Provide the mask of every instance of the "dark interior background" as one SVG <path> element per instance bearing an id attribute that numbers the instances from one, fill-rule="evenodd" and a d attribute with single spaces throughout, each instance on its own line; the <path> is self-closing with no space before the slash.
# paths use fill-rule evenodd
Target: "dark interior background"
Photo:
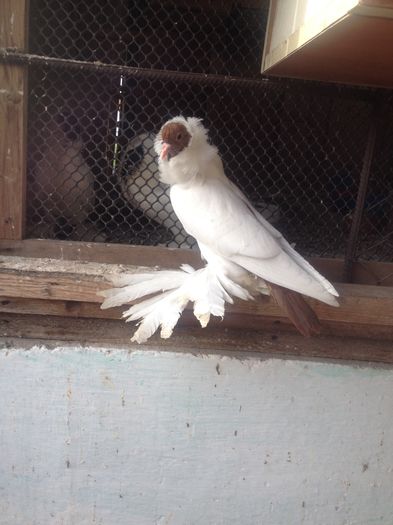
<path id="1" fill-rule="evenodd" d="M 138 148 L 125 158 L 124 153 L 130 141 L 142 133 L 156 133 L 166 119 L 179 114 L 201 117 L 209 129 L 212 142 L 218 146 L 229 178 L 236 182 L 261 211 L 275 209 L 274 224 L 303 254 L 339 257 L 344 255 L 351 226 L 371 116 L 377 105 L 380 109 L 377 141 L 366 199 L 357 255 L 361 259 L 391 260 L 393 253 L 393 105 L 391 91 L 265 78 L 259 75 L 269 3 L 263 0 L 194 0 L 120 1 L 31 0 L 30 52 L 47 56 L 159 70 L 156 76 L 123 76 L 121 70 L 109 73 L 86 67 L 71 69 L 66 67 L 36 66 L 30 70 L 28 185 L 28 236 L 137 244 L 169 244 L 174 238 L 172 232 L 125 198 L 118 181 L 137 169 L 144 152 Z M 63 136 L 63 153 L 76 156 L 90 172 L 93 182 L 87 189 L 71 163 L 50 160 L 56 133 Z M 193 79 L 160 74 L 161 70 L 218 75 L 217 80 Z M 89 207 L 83 219 L 78 218 L 73 205 L 78 201 L 78 193 L 88 192 Z M 59 186 L 59 170 L 71 179 Z M 248 84 L 237 79 L 253 79 Z M 78 210 L 86 202 L 81 198 Z M 57 203 L 62 199 L 67 209 Z M 72 196 L 68 205 L 67 192 Z M 151 176 L 156 176 L 152 165 Z"/>

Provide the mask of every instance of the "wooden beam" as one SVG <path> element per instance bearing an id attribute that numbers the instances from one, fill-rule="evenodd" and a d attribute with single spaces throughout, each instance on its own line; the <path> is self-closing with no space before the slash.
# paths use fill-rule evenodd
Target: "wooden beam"
<path id="1" fill-rule="evenodd" d="M 34 314 L 47 316 L 72 317 L 78 318 L 113 319 L 121 319 L 123 308 L 113 308 L 105 310 L 101 310 L 99 304 L 85 302 L 65 300 L 56 300 L 30 299 L 15 297 L 10 297 L 0 296 L 0 312 L 4 313 L 25 314 L 29 315 Z"/>
<path id="2" fill-rule="evenodd" d="M 111 286 L 108 277 L 122 271 L 130 273 L 141 271 L 141 267 L 73 261 L 55 261 L 48 259 L 9 257 L 1 257 L 0 262 L 0 294 L 3 298 L 2 310 L 7 312 L 9 298 L 33 300 L 30 304 L 25 303 L 23 313 L 36 313 L 39 305 L 42 309 L 43 301 L 51 301 L 46 306 L 47 310 L 39 310 L 42 314 L 96 317 L 101 299 L 96 293 Z M 339 308 L 334 308 L 312 300 L 310 302 L 324 325 L 327 333 L 333 333 L 345 335 L 365 335 L 369 332 L 371 337 L 392 338 L 393 316 L 393 288 L 347 284 L 338 284 L 338 289 L 341 295 Z M 228 307 L 228 318 L 233 326 L 250 326 L 254 324 L 278 321 L 283 323 L 283 313 L 271 298 L 262 297 L 256 301 L 246 302 L 239 301 Z M 121 309 L 105 314 L 100 311 L 98 316 L 111 318 L 119 316 Z M 19 301 L 19 310 L 14 307 L 13 311 L 22 312 Z M 63 305 L 55 305 L 56 301 L 63 301 Z M 93 304 L 96 308 L 90 308 L 87 304 Z M 73 306 L 70 303 L 82 303 Z"/>
<path id="3" fill-rule="evenodd" d="M 33 299 L 0 296 L 0 312 L 4 314 L 33 315 L 86 319 L 109 320 L 120 320 L 125 307 L 120 307 L 101 310 L 100 304 L 66 300 L 55 300 Z M 229 306 L 224 321 L 213 317 L 208 326 L 213 326 L 222 330 L 233 329 L 250 332 L 259 331 L 271 334 L 272 340 L 284 333 L 296 333 L 296 329 L 287 318 L 277 315 L 273 316 L 263 312 L 242 312 L 235 306 Z M 328 336 L 340 334 L 341 337 L 358 337 L 375 340 L 393 340 L 393 326 L 388 325 L 345 323 L 329 320 L 323 320 L 322 334 Z M 177 326 L 182 327 L 186 326 L 201 330 L 190 308 L 184 312 Z M 135 325 L 131 322 L 127 326 L 129 337 L 135 331 Z"/>
<path id="4" fill-rule="evenodd" d="M 201 259 L 198 251 L 168 248 L 157 246 L 132 246 L 123 244 L 68 241 L 36 239 L 27 239 L 20 241 L 0 240 L 0 255 L 46 258 L 75 261 L 83 261 L 113 264 L 122 264 L 140 266 L 159 266 L 169 268 L 177 268 L 182 264 L 190 264 L 194 266 L 201 266 Z"/>
<path id="5" fill-rule="evenodd" d="M 26 171 L 26 136 L 27 118 L 26 114 L 27 102 L 27 69 L 22 66 L 0 63 L 0 239 L 22 239 L 24 232 L 25 215 Z M 11 48 L 26 51 L 27 41 L 27 0 L 1 0 L 0 5 L 0 48 Z"/>
<path id="6" fill-rule="evenodd" d="M 0 319 L 0 343 L 7 348 L 10 339 L 19 338 L 30 340 L 35 345 L 37 340 L 44 341 L 49 345 L 63 342 L 67 345 L 74 344 L 86 344 L 104 346 L 110 352 L 112 348 L 119 346 L 135 350 L 140 349 L 157 351 L 190 352 L 201 354 L 228 353 L 242 354 L 246 356 L 258 353 L 268 357 L 283 357 L 296 356 L 302 358 L 317 358 L 354 361 L 393 363 L 393 354 L 391 342 L 332 336 L 321 336 L 308 339 L 296 334 L 276 332 L 270 330 L 256 331 L 235 330 L 214 326 L 203 329 L 199 327 L 177 327 L 173 336 L 168 340 L 164 340 L 155 335 L 146 344 L 140 345 L 130 343 L 130 327 L 121 321 L 111 320 L 76 319 L 35 315 L 28 316 L 22 315 L 3 314 Z"/>
<path id="7" fill-rule="evenodd" d="M 142 246 L 133 246 L 121 244 L 115 244 L 35 239 L 25 239 L 20 241 L 6 240 L 0 240 L 0 255 L 57 259 L 61 260 L 80 261 L 141 266 L 159 266 L 169 268 L 177 268 L 182 264 L 190 264 L 195 267 L 201 267 L 202 262 L 198 251 L 174 249 L 164 247 Z M 356 261 L 353 267 L 353 282 L 359 284 L 367 284 L 389 286 L 393 286 L 393 264 L 389 262 L 365 261 Z M 343 269 L 343 259 L 312 257 L 308 259 L 314 267 L 330 280 L 336 282 L 341 282 Z"/>

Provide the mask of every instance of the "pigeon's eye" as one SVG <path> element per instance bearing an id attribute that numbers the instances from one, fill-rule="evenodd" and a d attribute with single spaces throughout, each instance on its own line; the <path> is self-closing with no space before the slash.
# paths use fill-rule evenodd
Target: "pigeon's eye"
<path id="1" fill-rule="evenodd" d="M 182 134 L 180 133 L 178 133 L 176 138 L 179 142 L 181 140 L 182 136 Z"/>

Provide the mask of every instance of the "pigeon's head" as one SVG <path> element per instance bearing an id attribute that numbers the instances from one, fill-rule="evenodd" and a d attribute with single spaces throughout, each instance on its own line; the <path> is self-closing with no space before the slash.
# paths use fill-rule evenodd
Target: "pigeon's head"
<path id="1" fill-rule="evenodd" d="M 200 177 L 202 173 L 206 172 L 205 166 L 213 156 L 217 154 L 217 149 L 208 142 L 207 131 L 202 124 L 200 119 L 191 117 L 187 118 L 180 116 L 172 119 L 165 123 L 157 135 L 155 141 L 155 150 L 159 158 L 160 181 L 170 185 L 182 183 L 187 183 L 196 177 Z"/>
<path id="2" fill-rule="evenodd" d="M 162 145 L 160 158 L 162 159 L 170 161 L 170 159 L 181 153 L 184 149 L 188 147 L 191 137 L 191 136 L 184 124 L 180 122 L 168 122 L 162 129 L 161 133 Z"/>
<path id="3" fill-rule="evenodd" d="M 201 139 L 206 143 L 207 130 L 202 126 L 201 119 L 191 117 L 187 118 L 180 116 L 172 119 L 165 123 L 157 135 L 155 143 L 155 149 L 161 161 L 169 161 L 182 153 L 195 149 Z"/>

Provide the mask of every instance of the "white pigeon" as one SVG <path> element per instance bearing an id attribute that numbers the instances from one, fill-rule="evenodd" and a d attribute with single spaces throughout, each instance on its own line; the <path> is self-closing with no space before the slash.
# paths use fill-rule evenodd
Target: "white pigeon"
<path id="1" fill-rule="evenodd" d="M 245 196 L 225 175 L 222 163 L 216 148 L 208 142 L 207 131 L 203 126 L 200 119 L 176 117 L 162 127 L 155 140 L 155 149 L 159 157 L 159 169 L 162 182 L 170 186 L 170 200 L 176 214 L 187 233 L 195 238 L 207 265 L 199 271 L 184 265 L 180 270 L 158 271 L 123 275 L 111 278 L 115 288 L 98 293 L 106 298 L 100 308 L 119 306 L 139 299 L 147 295 L 152 296 L 132 306 L 123 315 L 127 321 L 140 321 L 139 327 L 131 340 L 140 343 L 145 341 L 161 326 L 161 337 L 168 338 L 189 301 L 194 302 L 194 313 L 202 326 L 206 326 L 211 315 L 224 317 L 225 303 L 233 303 L 233 296 L 245 300 L 252 300 L 259 294 L 271 294 L 301 333 L 307 336 L 318 333 L 321 327 L 317 316 L 301 295 L 309 296 L 333 306 L 338 306 L 337 298 L 338 294 L 334 287 L 297 253 L 275 228 L 255 209 Z"/>
<path id="2" fill-rule="evenodd" d="M 186 232 L 196 239 L 203 257 L 211 268 L 216 268 L 217 273 L 223 273 L 229 278 L 240 285 L 250 278 L 250 274 L 256 277 L 256 286 L 267 288 L 300 332 L 304 335 L 311 335 L 320 332 L 320 323 L 314 312 L 301 295 L 303 294 L 333 306 L 339 306 L 336 298 L 338 294 L 334 287 L 303 258 L 292 247 L 283 237 L 253 206 L 246 197 L 225 175 L 222 162 L 216 147 L 209 143 L 207 131 L 198 118 L 185 118 L 179 115 L 165 123 L 156 137 L 155 148 L 159 158 L 159 167 L 162 181 L 170 186 L 170 197 L 173 208 Z"/>

